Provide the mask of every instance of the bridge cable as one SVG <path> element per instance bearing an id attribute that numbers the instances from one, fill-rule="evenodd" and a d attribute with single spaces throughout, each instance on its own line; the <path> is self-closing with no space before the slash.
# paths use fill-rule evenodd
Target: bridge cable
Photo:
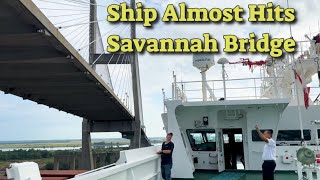
<path id="1" fill-rule="evenodd" d="M 123 76 L 126 69 L 126 64 L 128 57 L 128 55 L 126 55 L 126 59 L 124 61 L 120 66 L 122 67 L 122 72 L 120 73 L 121 68 L 119 69 L 119 73 L 117 74 L 121 74 L 120 77 L 119 83 L 117 91 L 117 93 L 118 95 L 121 91 L 122 82 L 124 77 Z M 117 83 L 117 80 L 116 81 Z"/>
<path id="2" fill-rule="evenodd" d="M 84 23 L 80 23 L 67 26 L 62 26 L 58 27 L 58 29 L 67 28 L 68 28 L 81 25 L 85 24 L 89 24 L 99 22 L 106 21 L 106 19 L 102 19 L 100 20 L 92 21 Z"/>
<path id="3" fill-rule="evenodd" d="M 85 43 L 87 42 L 85 41 L 89 39 L 89 34 L 88 34 L 84 36 L 83 37 L 85 38 L 81 38 L 84 40 L 80 41 L 82 43 L 79 43 L 80 47 Z M 79 48 L 78 51 L 80 52 Z"/>
<path id="4" fill-rule="evenodd" d="M 128 57 L 127 58 L 124 64 L 125 68 L 124 66 L 125 70 L 127 70 L 127 65 L 129 64 Z M 122 79 L 121 79 L 119 87 L 118 93 L 120 93 L 121 87 L 122 83 L 121 85 L 122 81 Z M 129 28 L 128 28 L 124 36 L 125 38 L 127 36 L 129 32 Z M 122 98 L 122 93 L 120 95 Z"/>
<path id="5" fill-rule="evenodd" d="M 37 0 L 40 1 L 49 3 L 63 5 L 75 7 L 88 8 L 88 6 L 85 6 L 81 4 L 76 5 L 72 4 L 63 3 L 47 0 Z M 78 6 L 79 5 L 81 6 Z"/>
<path id="6" fill-rule="evenodd" d="M 84 32 L 88 29 L 89 29 L 89 26 L 83 25 L 81 26 L 75 30 L 73 31 L 71 31 L 65 35 L 63 36 L 68 37 L 71 35 L 74 34 L 76 35 L 72 37 L 72 39 L 71 37 L 69 41 L 71 41 L 75 38 L 80 34 Z M 74 33 L 77 32 L 79 30 L 81 30 L 78 34 Z"/>
<path id="7" fill-rule="evenodd" d="M 102 54 L 94 60 L 92 64 L 92 66 L 98 61 L 103 54 Z M 113 53 L 112 57 L 110 59 L 107 64 L 111 64 L 110 63 L 113 58 L 115 54 Z M 108 31 L 109 32 L 115 29 L 114 27 L 112 30 Z M 119 26 L 118 25 L 118 27 L 119 27 Z M 103 34 L 103 36 L 104 36 L 104 35 Z"/>
<path id="8" fill-rule="evenodd" d="M 88 16 L 88 13 L 79 13 L 75 14 L 67 14 L 59 15 L 45 16 L 48 18 L 55 18 L 67 16 L 71 16 L 80 15 L 87 14 Z"/>
<path id="9" fill-rule="evenodd" d="M 83 17 L 78 18 L 80 17 L 72 19 L 65 21 L 59 22 L 54 24 L 55 26 L 59 24 L 63 24 L 68 22 L 81 19 L 88 18 L 88 16 L 81 16 Z"/>
<path id="10" fill-rule="evenodd" d="M 117 65 L 119 61 L 119 59 L 122 54 L 120 54 L 118 60 L 117 58 L 116 64 L 114 65 Z M 113 77 L 113 74 L 116 66 L 114 66 L 113 70 L 112 71 L 111 77 Z M 125 29 L 122 29 L 119 34 L 120 35 L 123 31 Z M 129 25 L 128 26 L 129 28 Z"/>
<path id="11" fill-rule="evenodd" d="M 123 70 L 126 69 L 122 67 L 124 66 L 125 68 L 124 64 L 125 60 L 126 61 L 128 57 L 128 55 L 125 55 L 125 58 L 123 58 L 120 65 L 119 64 L 118 72 L 116 77 L 114 86 L 116 87 L 116 93 L 119 98 L 119 94 L 118 94 L 119 92 L 120 84 L 122 80 L 122 76 L 121 69 L 123 73 Z M 118 79 L 120 74 L 121 74 L 119 82 Z M 118 88 L 117 86 L 118 84 Z M 120 83 L 117 83 L 118 82 Z"/>
<path id="12" fill-rule="evenodd" d="M 87 44 L 81 48 L 79 49 L 85 48 L 83 47 L 89 46 L 93 43 L 96 42 L 96 41 L 101 39 L 108 34 L 110 34 L 108 33 L 115 29 L 119 27 L 121 24 L 118 25 L 110 30 L 104 34 L 102 35 L 98 38 L 90 42 L 88 43 L 90 44 Z"/>
<path id="13" fill-rule="evenodd" d="M 123 93 L 127 91 L 126 87 L 127 89 L 126 84 L 127 86 L 127 81 L 129 81 L 129 76 L 128 78 L 129 71 L 129 67 L 130 65 L 128 59 L 130 58 L 127 58 L 125 65 L 126 63 L 126 69 L 124 78 L 125 80 L 122 86 L 120 96 L 123 97 L 123 95 L 126 95 Z"/>
<path id="14" fill-rule="evenodd" d="M 121 77 L 119 86 L 117 94 L 118 93 L 120 93 L 121 87 L 122 83 L 121 85 L 122 81 L 122 78 L 123 74 Z M 128 62 L 128 55 L 126 59 L 124 64 L 123 62 L 121 66 L 124 66 L 125 69 Z M 125 32 L 124 37 L 128 35 L 129 31 L 130 28 L 129 27 L 126 31 L 126 34 Z M 120 96 L 122 97 L 121 94 Z M 117 83 L 117 80 L 116 81 Z"/>
<path id="15" fill-rule="evenodd" d="M 82 41 L 80 40 L 87 35 L 89 36 L 89 33 L 88 35 L 86 31 L 81 31 L 80 33 L 75 36 L 71 39 L 69 40 L 70 42 L 74 40 L 76 40 L 73 45 L 76 49 L 76 45 L 78 45 L 78 43 Z M 77 40 L 75 39 L 81 34 L 80 38 Z M 86 27 L 85 30 L 89 28 L 90 27 Z"/>
<path id="16" fill-rule="evenodd" d="M 89 6 L 92 5 L 99 7 L 107 8 L 109 6 L 98 4 L 96 4 L 88 2 L 84 2 L 80 1 L 81 2 L 74 0 L 66 0 L 64 1 L 75 2 L 80 4 L 84 4 Z"/>
<path id="17" fill-rule="evenodd" d="M 89 10 L 81 9 L 56 9 L 45 7 L 41 7 L 38 9 L 44 10 L 48 10 L 63 11 L 78 11 L 89 12 Z"/>

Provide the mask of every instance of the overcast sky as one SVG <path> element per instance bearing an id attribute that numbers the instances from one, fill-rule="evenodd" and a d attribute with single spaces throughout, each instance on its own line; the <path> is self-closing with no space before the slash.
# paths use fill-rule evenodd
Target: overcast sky
<path id="1" fill-rule="evenodd" d="M 64 113 L 54 109 L 25 100 L 15 96 L 0 93 L 0 141 L 11 140 L 29 140 L 52 139 L 66 139 L 81 138 L 81 118 L 73 115 Z M 151 137 L 160 136 L 164 136 L 163 126 L 161 118 L 161 114 L 163 110 L 162 94 L 161 89 L 164 88 L 168 97 L 171 97 L 172 72 L 175 71 L 178 81 L 187 81 L 202 80 L 198 70 L 192 66 L 192 55 L 154 54 L 143 53 L 139 55 L 142 93 L 144 120 L 147 130 L 147 135 Z M 190 23 L 186 24 L 166 24 L 159 22 L 147 29 L 138 24 L 137 28 L 137 38 L 202 38 L 202 33 L 209 33 L 220 42 L 220 49 L 224 47 L 223 35 L 229 34 L 233 34 L 239 37 L 246 38 L 250 32 L 255 32 L 260 38 L 262 33 L 271 33 L 272 37 L 286 38 L 290 37 L 289 29 L 289 25 L 277 23 L 273 24 L 251 24 L 247 22 L 243 24 L 235 23 L 230 24 L 222 23 L 217 24 L 211 23 L 194 24 Z M 319 31 L 320 3 L 315 0 L 305 0 L 303 1 L 291 1 L 290 6 L 295 8 L 297 12 L 297 21 L 293 26 L 293 37 L 298 40 L 304 40 L 304 34 L 314 34 Z M 217 0 L 213 1 L 203 0 L 186 0 L 188 7 L 205 7 L 209 9 L 215 7 L 224 8 L 239 5 L 246 9 L 249 3 L 254 4 L 265 3 L 268 1 L 262 0 L 249 0 L 235 1 Z M 229 65 L 226 69 L 229 79 L 236 78 L 253 77 L 257 77 L 260 71 L 257 67 L 252 73 L 248 67 L 240 65 Z M 160 16 L 162 15 L 167 5 L 172 3 L 176 5 L 182 1 L 174 0 L 143 0 L 144 7 L 152 7 L 157 8 Z M 226 57 L 231 61 L 237 61 L 241 58 L 249 58 L 254 61 L 265 59 L 266 55 L 256 54 L 233 54 L 233 55 L 221 53 L 214 56 L 216 60 L 222 57 Z M 207 79 L 221 79 L 221 65 L 216 65 L 208 71 Z M 119 133 L 101 133 L 99 134 L 93 134 L 93 137 L 120 137 Z M 277 0 L 272 2 L 283 7 L 287 7 L 285 0 Z M 106 9 L 100 8 L 98 16 L 106 17 Z M 110 28 L 106 25 L 100 25 L 101 33 Z M 100 0 L 99 4 L 109 5 L 105 1 Z M 252 91 L 248 92 L 240 92 L 251 94 L 255 92 Z M 244 83 L 239 82 L 235 85 L 240 85 Z M 200 91 L 196 96 L 201 97 Z M 243 17 L 247 19 L 248 13 Z M 106 38 L 102 39 L 105 43 Z"/>

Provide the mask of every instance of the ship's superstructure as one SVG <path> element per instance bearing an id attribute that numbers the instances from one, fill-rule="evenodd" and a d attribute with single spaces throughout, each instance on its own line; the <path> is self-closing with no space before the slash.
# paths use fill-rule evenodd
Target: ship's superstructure
<path id="1" fill-rule="evenodd" d="M 298 42 L 300 50 L 294 55 L 289 55 L 276 59 L 269 57 L 264 61 L 258 62 L 242 59 L 239 63 L 251 66 L 261 66 L 260 77 L 243 79 L 225 79 L 225 72 L 224 67 L 231 63 L 225 58 L 218 59 L 217 63 L 222 65 L 222 80 L 216 80 L 208 81 L 205 72 L 215 63 L 211 55 L 194 56 L 194 66 L 201 70 L 202 81 L 182 82 L 177 82 L 174 74 L 174 82 L 172 86 L 172 98 L 164 97 L 165 111 L 162 116 L 166 131 L 174 133 L 175 150 L 173 156 L 175 162 L 173 166 L 173 177 L 180 178 L 193 178 L 193 172 L 197 170 L 218 170 L 219 172 L 229 169 L 261 170 L 262 161 L 261 157 L 264 143 L 260 139 L 254 127 L 257 123 L 263 130 L 273 129 L 273 137 L 277 143 L 277 170 L 293 171 L 297 169 L 295 158 L 297 152 L 303 145 L 312 150 L 316 156 L 320 156 L 320 148 L 318 140 L 320 109 L 318 102 L 318 97 L 310 93 L 310 88 L 305 85 L 312 83 L 312 77 L 319 72 L 319 58 L 320 52 L 318 48 L 320 44 L 310 39 L 309 41 Z M 319 93 L 319 89 L 312 84 L 312 92 Z M 222 88 L 215 88 L 215 84 L 223 83 Z M 311 44 L 309 49 L 305 50 L 301 47 Z M 242 95 L 244 90 L 252 95 Z M 240 87 L 234 87 L 240 83 Z"/>

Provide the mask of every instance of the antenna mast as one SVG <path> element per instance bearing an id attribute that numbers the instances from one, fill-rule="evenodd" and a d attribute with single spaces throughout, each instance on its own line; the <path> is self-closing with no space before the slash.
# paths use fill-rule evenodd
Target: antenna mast
<path id="1" fill-rule="evenodd" d="M 301 135 L 301 139 L 303 142 L 304 145 L 304 135 L 303 128 L 302 117 L 300 103 L 298 91 L 297 80 L 296 71 L 297 67 L 297 63 L 295 62 L 294 61 L 294 54 L 292 54 L 292 63 L 294 63 L 293 71 L 295 82 L 294 81 L 295 85 L 295 90 L 297 101 L 298 111 L 300 127 Z M 293 40 L 292 26 L 291 22 L 290 24 L 289 22 L 290 31 L 290 35 Z M 289 0 L 287 0 L 287 5 L 288 9 L 290 7 L 289 4 Z"/>

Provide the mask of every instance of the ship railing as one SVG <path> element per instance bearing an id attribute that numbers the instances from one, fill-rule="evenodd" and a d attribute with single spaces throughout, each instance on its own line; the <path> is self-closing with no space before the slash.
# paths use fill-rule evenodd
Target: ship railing
<path id="1" fill-rule="evenodd" d="M 185 102 L 200 101 L 209 101 L 224 100 L 225 97 L 227 101 L 228 100 L 236 100 L 259 99 L 271 99 L 292 98 L 294 95 L 294 89 L 292 89 L 294 86 L 290 89 L 282 89 L 276 86 L 273 86 L 273 84 L 277 84 L 281 81 L 283 77 L 265 77 L 261 78 L 252 78 L 232 79 L 228 79 L 225 81 L 226 85 L 226 96 L 224 93 L 223 80 L 209 80 L 205 82 L 211 88 L 206 88 L 207 93 L 207 97 L 203 97 L 202 81 L 190 81 L 176 82 L 172 87 L 172 97 L 168 98 L 163 94 L 164 101 L 169 100 L 181 100 Z M 309 96 L 310 100 L 315 101 L 320 92 L 320 88 L 313 85 L 309 88 L 311 88 Z M 266 82 L 270 82 L 267 86 Z M 317 99 L 320 101 L 320 98 Z"/>
<path id="2" fill-rule="evenodd" d="M 206 84 L 207 97 L 204 98 L 202 94 L 203 94 L 202 85 L 202 81 L 186 81 L 173 83 L 172 88 L 172 98 L 165 98 L 165 100 L 174 100 L 193 101 L 197 101 L 201 100 L 212 101 L 218 100 L 224 98 L 224 93 L 223 80 L 209 80 L 205 82 Z M 228 79 L 225 81 L 226 85 L 226 99 L 230 100 L 241 99 L 261 99 L 260 92 L 263 87 L 259 86 L 267 79 L 275 79 L 270 77 L 266 77 L 262 78 L 252 78 L 232 79 Z"/>

